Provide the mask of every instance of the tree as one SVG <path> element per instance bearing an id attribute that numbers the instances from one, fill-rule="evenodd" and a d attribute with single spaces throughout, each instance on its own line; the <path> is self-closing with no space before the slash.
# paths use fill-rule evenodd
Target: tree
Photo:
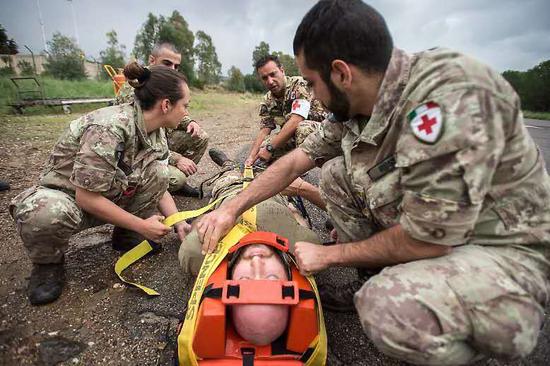
<path id="1" fill-rule="evenodd" d="M 252 73 L 254 74 L 248 74 L 244 76 L 244 79 L 245 89 L 250 92 L 256 93 L 260 93 L 265 92 L 264 85 L 260 82 L 256 73 Z"/>
<path id="2" fill-rule="evenodd" d="M 273 54 L 277 56 L 279 59 L 284 68 L 286 76 L 299 76 L 300 74 L 299 70 L 296 63 L 295 58 L 292 56 L 279 51 L 280 52 L 274 52 Z"/>
<path id="3" fill-rule="evenodd" d="M 523 109 L 535 111 L 550 111 L 550 60 L 547 60 L 532 68 L 524 72 L 520 71 L 508 70 L 503 73 L 503 77 L 509 82 L 519 95 L 521 99 Z"/>
<path id="4" fill-rule="evenodd" d="M 148 64 L 148 59 L 152 52 L 153 47 L 158 40 L 158 36 L 161 19 L 164 21 L 162 15 L 158 18 L 151 13 L 149 13 L 145 22 L 142 26 L 140 30 L 137 34 L 135 39 L 133 52 L 136 58 L 144 64 Z"/>
<path id="5" fill-rule="evenodd" d="M 7 33 L 4 27 L 0 23 L 0 55 L 13 55 L 18 53 L 18 47 L 16 43 L 13 39 L 8 39 Z M 9 75 L 13 74 L 13 65 L 11 65 L 11 58 L 8 56 L 2 56 L 2 60 L 9 65 L 1 70 L 2 74 L 6 74 Z"/>
<path id="6" fill-rule="evenodd" d="M 136 36 L 133 51 L 137 59 L 146 64 L 155 44 L 159 42 L 171 42 L 182 55 L 182 62 L 180 67 L 180 71 L 185 74 L 190 82 L 193 83 L 195 79 L 194 68 L 194 33 L 188 29 L 188 24 L 178 11 L 174 11 L 168 19 L 161 15 L 157 17 L 150 12 L 146 21 Z"/>
<path id="7" fill-rule="evenodd" d="M 55 32 L 51 40 L 47 42 L 48 50 L 47 64 L 44 65 L 47 73 L 56 78 L 72 80 L 78 80 L 86 78 L 86 73 L 84 67 L 84 53 L 76 44 L 72 39 L 57 32 Z"/>
<path id="8" fill-rule="evenodd" d="M 201 83 L 208 84 L 216 84 L 219 82 L 221 71 L 221 64 L 218 59 L 216 51 L 210 36 L 204 32 L 199 30 L 196 35 L 197 44 L 195 48 L 195 53 L 197 57 L 198 65 L 197 76 Z"/>
<path id="9" fill-rule="evenodd" d="M 114 68 L 123 68 L 125 64 L 125 45 L 119 44 L 117 32 L 114 30 L 106 33 L 108 47 L 104 50 L 100 52 L 101 63 L 104 64 L 110 65 Z M 109 77 L 105 72 L 100 74 L 103 79 L 107 79 Z"/>
<path id="10" fill-rule="evenodd" d="M 255 66 L 257 61 L 263 57 L 270 54 L 270 48 L 269 44 L 263 41 L 257 46 L 256 46 L 253 52 L 252 57 L 252 66 L 254 70 L 254 73 L 256 73 L 256 68 Z"/>
<path id="11" fill-rule="evenodd" d="M 228 73 L 227 88 L 232 91 L 243 92 L 245 91 L 245 88 L 244 77 L 241 71 L 237 67 L 233 66 L 232 66 L 229 71 Z"/>

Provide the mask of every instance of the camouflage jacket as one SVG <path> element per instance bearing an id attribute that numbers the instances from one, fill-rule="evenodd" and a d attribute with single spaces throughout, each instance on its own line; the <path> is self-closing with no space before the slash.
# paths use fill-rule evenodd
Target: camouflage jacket
<path id="1" fill-rule="evenodd" d="M 125 103 L 133 103 L 135 100 L 134 95 L 134 88 L 126 82 L 120 89 L 119 93 L 115 96 L 115 105 L 119 105 Z M 176 129 L 176 130 L 187 131 L 188 124 L 196 121 L 189 116 L 185 116 L 180 123 Z M 170 165 L 175 165 L 175 163 L 182 155 L 174 151 L 170 151 Z M 170 138 L 170 133 L 175 130 L 167 129 L 166 132 L 167 137 Z"/>
<path id="2" fill-rule="evenodd" d="M 326 117 L 326 112 L 321 104 L 318 100 L 312 98 L 312 94 L 305 80 L 301 77 L 297 76 L 291 77 L 285 76 L 285 90 L 282 98 L 277 98 L 269 91 L 264 97 L 259 109 L 260 123 L 260 128 L 269 128 L 273 131 L 277 126 L 282 127 L 293 113 L 301 114 L 306 120 L 323 121 Z M 304 110 L 306 107 L 306 113 L 297 111 L 300 109 Z"/>
<path id="3" fill-rule="evenodd" d="M 149 164 L 158 160 L 164 161 L 167 169 L 169 153 L 164 129 L 159 129 L 147 135 L 141 109 L 137 104 L 122 104 L 93 111 L 71 122 L 53 148 L 46 167 L 39 181 L 39 185 L 63 191 L 74 196 L 76 186 L 92 192 L 98 192 L 110 200 L 117 200 L 128 187 L 134 187 L 147 178 L 143 173 Z M 120 154 L 116 153 L 117 147 L 125 152 L 122 160 L 119 164 Z"/>
<path id="4" fill-rule="evenodd" d="M 350 120 L 344 123 L 325 121 L 320 132 L 311 134 L 301 147 L 317 165 L 342 154 L 352 182 L 352 187 L 363 207 L 362 211 L 383 229 L 399 223 L 413 237 L 423 241 L 447 245 L 458 245 L 467 243 L 487 245 L 502 244 L 533 244 L 550 242 L 550 181 L 541 155 L 524 124 L 518 96 L 501 75 L 469 57 L 444 49 L 435 49 L 410 56 L 399 50 L 394 51 L 371 116 L 367 121 Z"/>

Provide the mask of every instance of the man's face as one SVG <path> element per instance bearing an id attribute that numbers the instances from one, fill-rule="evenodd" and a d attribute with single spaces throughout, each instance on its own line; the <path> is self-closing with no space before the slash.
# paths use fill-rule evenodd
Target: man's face
<path id="1" fill-rule="evenodd" d="M 260 67 L 257 71 L 260 79 L 266 88 L 270 91 L 276 96 L 280 96 L 283 94 L 285 86 L 285 76 L 283 68 L 278 67 L 274 61 L 268 61 L 264 66 Z"/>
<path id="2" fill-rule="evenodd" d="M 165 48 L 161 48 L 160 53 L 156 56 L 150 55 L 149 62 L 150 66 L 161 65 L 169 67 L 173 69 L 178 70 L 180 66 L 181 62 L 181 54 L 173 52 L 169 49 Z"/>
<path id="3" fill-rule="evenodd" d="M 319 100 L 334 116 L 337 121 L 342 122 L 349 120 L 352 116 L 350 114 L 350 101 L 346 94 L 339 90 L 329 78 L 328 83 L 324 81 L 319 72 L 307 67 L 304 54 L 301 51 L 296 58 L 297 64 L 302 75 L 312 89 L 314 98 Z"/>
<path id="4" fill-rule="evenodd" d="M 261 244 L 253 244 L 244 248 L 238 260 L 233 269 L 232 279 L 237 280 L 288 280 L 285 268 L 280 258 L 271 247 Z"/>

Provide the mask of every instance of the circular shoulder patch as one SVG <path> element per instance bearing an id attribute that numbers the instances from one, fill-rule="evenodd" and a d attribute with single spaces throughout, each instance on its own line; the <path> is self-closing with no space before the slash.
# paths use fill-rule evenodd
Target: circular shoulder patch
<path id="1" fill-rule="evenodd" d="M 444 123 L 440 107 L 436 102 L 428 102 L 417 107 L 407 115 L 412 131 L 416 138 L 422 142 L 432 144 L 436 143 L 442 135 Z"/>

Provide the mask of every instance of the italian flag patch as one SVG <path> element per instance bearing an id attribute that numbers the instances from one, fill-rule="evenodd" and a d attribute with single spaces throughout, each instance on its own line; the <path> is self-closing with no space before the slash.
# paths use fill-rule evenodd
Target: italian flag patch
<path id="1" fill-rule="evenodd" d="M 440 107 L 436 102 L 427 102 L 427 103 L 420 105 L 407 115 L 412 131 L 416 138 L 422 142 L 432 144 L 438 141 L 443 131 L 443 119 Z"/>

